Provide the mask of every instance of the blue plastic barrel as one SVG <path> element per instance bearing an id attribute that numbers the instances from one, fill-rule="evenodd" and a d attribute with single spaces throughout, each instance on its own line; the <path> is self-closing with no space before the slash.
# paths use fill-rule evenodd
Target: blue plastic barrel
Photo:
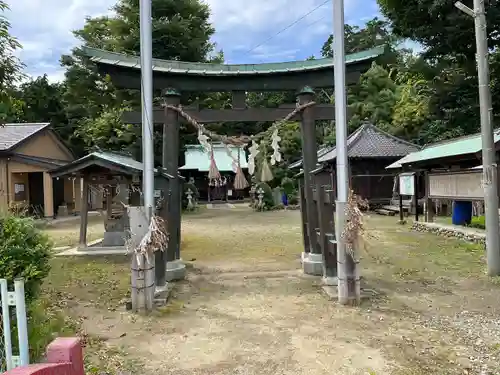
<path id="1" fill-rule="evenodd" d="M 454 201 L 452 215 L 452 224 L 457 225 L 468 225 L 471 223 L 472 215 L 472 201 Z"/>
<path id="2" fill-rule="evenodd" d="M 282 202 L 284 206 L 288 206 L 288 198 L 285 192 L 284 194 L 283 192 L 282 197 Z"/>

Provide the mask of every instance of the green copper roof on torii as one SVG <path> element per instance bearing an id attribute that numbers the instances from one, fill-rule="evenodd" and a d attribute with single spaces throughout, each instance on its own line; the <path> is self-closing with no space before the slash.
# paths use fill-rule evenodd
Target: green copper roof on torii
<path id="1" fill-rule="evenodd" d="M 318 70 L 328 68 L 333 68 L 333 58 L 311 60 L 282 62 L 276 63 L 246 64 L 222 64 L 200 63 L 153 59 L 153 70 L 156 72 L 162 72 L 175 74 L 196 75 L 229 76 L 284 73 L 291 72 L 301 72 Z M 98 63 L 108 65 L 113 65 L 122 67 L 140 69 L 140 58 L 137 56 L 128 55 L 91 48 L 83 47 L 82 52 L 92 60 Z M 346 55 L 346 65 L 350 65 L 375 59 L 384 53 L 384 47 L 382 46 L 368 50 Z"/>

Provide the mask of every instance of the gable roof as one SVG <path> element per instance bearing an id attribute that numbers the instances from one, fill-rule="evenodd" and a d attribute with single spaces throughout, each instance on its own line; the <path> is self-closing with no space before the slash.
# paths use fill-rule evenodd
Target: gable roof
<path id="1" fill-rule="evenodd" d="M 55 177 L 73 174 L 86 168 L 95 165 L 115 170 L 119 173 L 130 174 L 128 175 L 141 174 L 143 170 L 143 164 L 129 156 L 115 152 L 95 151 L 79 159 L 60 167 L 50 171 L 51 175 Z M 169 175 L 162 169 L 154 169 L 155 174 L 160 174 L 168 178 L 173 178 L 173 176 Z"/>
<path id="2" fill-rule="evenodd" d="M 153 71 L 176 74 L 197 75 L 228 76 L 266 74 L 298 72 L 326 69 L 333 69 L 333 58 L 324 58 L 311 60 L 281 62 L 277 63 L 245 64 L 228 64 L 198 63 L 157 59 L 153 59 Z M 102 64 L 119 66 L 129 68 L 140 69 L 140 57 L 131 55 L 127 55 L 88 47 L 82 47 L 82 52 L 93 61 Z M 368 50 L 346 55 L 345 59 L 346 65 L 372 60 L 380 56 L 384 53 L 384 47 L 380 46 Z"/>
<path id="3" fill-rule="evenodd" d="M 46 168 L 51 169 L 62 166 L 68 163 L 69 161 L 50 158 L 32 156 L 15 153 L 10 154 L 11 160 L 17 161 L 25 164 L 41 166 Z"/>
<path id="4" fill-rule="evenodd" d="M 318 159 L 328 152 L 331 148 L 331 146 L 325 146 L 327 147 L 322 147 L 317 151 L 317 155 Z M 299 160 L 289 165 L 289 169 L 294 169 L 298 167 L 302 166 L 302 159 L 299 159 Z"/>
<path id="5" fill-rule="evenodd" d="M 394 158 L 406 156 L 410 153 L 420 150 L 420 146 L 416 145 L 394 136 L 384 131 L 369 123 L 365 123 L 347 138 L 347 152 L 349 158 Z M 321 149 L 318 153 L 318 163 L 323 163 L 335 161 L 337 155 L 335 146 L 331 146 L 326 149 Z M 298 166 L 295 162 L 288 168 L 294 168 Z M 301 160 L 299 165 L 303 164 Z"/>
<path id="6" fill-rule="evenodd" d="M 400 168 L 406 164 L 416 163 L 438 159 L 449 158 L 460 156 L 469 156 L 473 158 L 482 151 L 482 146 L 481 133 L 476 134 L 470 135 L 443 141 L 427 145 L 422 149 L 416 152 L 410 154 L 388 166 L 386 169 Z M 494 144 L 500 142 L 500 129 L 496 129 L 494 132 Z"/>
<path id="7" fill-rule="evenodd" d="M 41 131 L 49 127 L 51 123 L 8 123 L 1 127 L 0 128 L 0 151 L 11 151 L 22 144 Z"/>
<path id="8" fill-rule="evenodd" d="M 187 145 L 185 153 L 185 165 L 179 168 L 181 170 L 197 170 L 201 172 L 208 172 L 210 167 L 210 161 L 209 156 L 200 145 Z M 225 146 L 218 143 L 213 145 L 214 157 L 217 167 L 220 172 L 226 172 L 233 171 L 232 165 L 233 160 L 227 153 Z M 248 168 L 245 151 L 243 147 L 228 145 L 230 151 L 234 158 L 237 158 L 239 152 L 240 160 L 240 165 L 242 169 Z"/>

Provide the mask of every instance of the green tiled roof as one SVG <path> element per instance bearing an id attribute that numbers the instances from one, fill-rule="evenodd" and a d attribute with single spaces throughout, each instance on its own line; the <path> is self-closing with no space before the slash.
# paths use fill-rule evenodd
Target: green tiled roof
<path id="1" fill-rule="evenodd" d="M 86 168 L 89 162 L 91 163 L 95 160 L 100 160 L 122 168 L 129 171 L 133 174 L 141 174 L 143 170 L 143 164 L 129 156 L 117 152 L 95 151 L 79 159 L 52 170 L 51 173 L 57 175 L 62 175 L 68 173 L 72 173 L 75 171 Z M 173 177 L 167 174 L 163 169 L 159 170 L 155 168 L 153 173 L 163 175 L 169 178 Z"/>
<path id="2" fill-rule="evenodd" d="M 180 61 L 153 59 L 153 71 L 162 72 L 178 74 L 203 75 L 238 75 L 267 74 L 293 72 L 315 70 L 333 67 L 333 59 L 330 58 L 312 60 L 296 61 L 273 63 L 251 64 L 224 64 L 196 63 Z M 82 50 L 85 55 L 94 61 L 103 64 L 140 69 L 140 58 L 137 56 L 128 55 L 91 48 L 83 47 Z M 378 57 L 384 53 L 384 46 L 348 55 L 346 57 L 346 65 L 372 60 Z"/>
<path id="3" fill-rule="evenodd" d="M 109 162 L 137 172 L 143 172 L 143 164 L 140 162 L 128 156 L 117 153 L 109 152 L 104 152 L 100 151 L 98 152 L 93 152 L 86 157 L 95 157 L 99 159 L 104 160 Z"/>
<path id="4" fill-rule="evenodd" d="M 200 145 L 187 145 L 185 153 L 185 165 L 179 168 L 181 170 L 197 170 L 201 172 L 209 172 L 210 162 L 209 156 Z M 214 157 L 217 167 L 220 172 L 226 172 L 233 171 L 232 164 L 233 160 L 227 155 L 226 150 L 222 145 L 216 144 L 213 145 L 214 153 Z M 240 154 L 240 166 L 243 168 L 248 168 L 244 149 L 241 147 L 239 148 L 235 146 L 229 146 L 232 154 L 236 159 L 238 156 L 238 150 Z"/>
<path id="5" fill-rule="evenodd" d="M 387 167 L 387 169 L 400 168 L 406 164 L 416 163 L 430 160 L 479 153 L 482 149 L 481 134 L 473 134 L 475 135 L 466 136 L 425 146 L 422 150 L 412 153 L 392 164 Z M 500 141 L 500 130 L 495 130 L 494 135 L 494 142 L 496 143 Z"/>

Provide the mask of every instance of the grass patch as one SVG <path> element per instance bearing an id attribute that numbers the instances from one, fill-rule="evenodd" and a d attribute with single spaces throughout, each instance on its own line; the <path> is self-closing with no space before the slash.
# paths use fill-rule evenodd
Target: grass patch
<path id="1" fill-rule="evenodd" d="M 43 358 L 46 352 L 47 345 L 57 337 L 66 337 L 73 336 L 78 330 L 77 324 L 71 319 L 51 300 L 44 296 L 29 306 L 28 317 L 28 340 L 30 348 L 30 352 L 31 362 L 35 362 Z"/>
<path id="2" fill-rule="evenodd" d="M 377 219 L 377 223 L 384 222 L 383 226 L 374 226 L 375 222 L 368 221 L 367 230 L 368 236 L 368 247 L 367 251 L 369 254 L 365 263 L 370 263 L 372 259 L 376 261 L 379 270 L 394 277 L 410 280 L 418 280 L 423 278 L 484 276 L 484 248 L 479 244 L 468 243 L 457 239 L 438 236 L 432 233 L 414 232 L 407 226 L 399 226 L 385 224 L 386 219 Z M 376 235 L 372 240 L 369 237 L 376 229 Z"/>
<path id="3" fill-rule="evenodd" d="M 475 228 L 484 229 L 486 228 L 485 223 L 485 216 L 479 216 L 477 217 L 472 217 L 471 223 L 470 226 Z"/>
<path id="4" fill-rule="evenodd" d="M 52 270 L 46 282 L 44 290 L 50 298 L 63 299 L 62 303 L 90 302 L 93 306 L 108 308 L 117 304 L 128 295 L 130 287 L 130 256 L 91 257 L 80 256 L 76 257 L 57 257 L 52 260 Z"/>
<path id="5" fill-rule="evenodd" d="M 97 338 L 89 337 L 85 354 L 84 363 L 85 361 L 85 374 L 120 374 L 125 372 L 130 374 L 142 372 L 143 367 L 143 363 L 136 358 L 131 357 L 124 348 L 118 347 L 113 347 L 107 344 L 103 341 Z"/>
<path id="6" fill-rule="evenodd" d="M 301 243 L 296 238 L 272 236 L 251 237 L 236 233 L 228 238 L 225 234 L 218 237 L 212 237 L 192 235 L 188 235 L 183 239 L 182 244 L 183 258 L 187 260 L 191 259 L 216 261 L 224 259 L 229 260 L 243 260 L 241 261 L 256 259 L 292 261 L 297 259 L 297 255 L 302 252 Z"/>

